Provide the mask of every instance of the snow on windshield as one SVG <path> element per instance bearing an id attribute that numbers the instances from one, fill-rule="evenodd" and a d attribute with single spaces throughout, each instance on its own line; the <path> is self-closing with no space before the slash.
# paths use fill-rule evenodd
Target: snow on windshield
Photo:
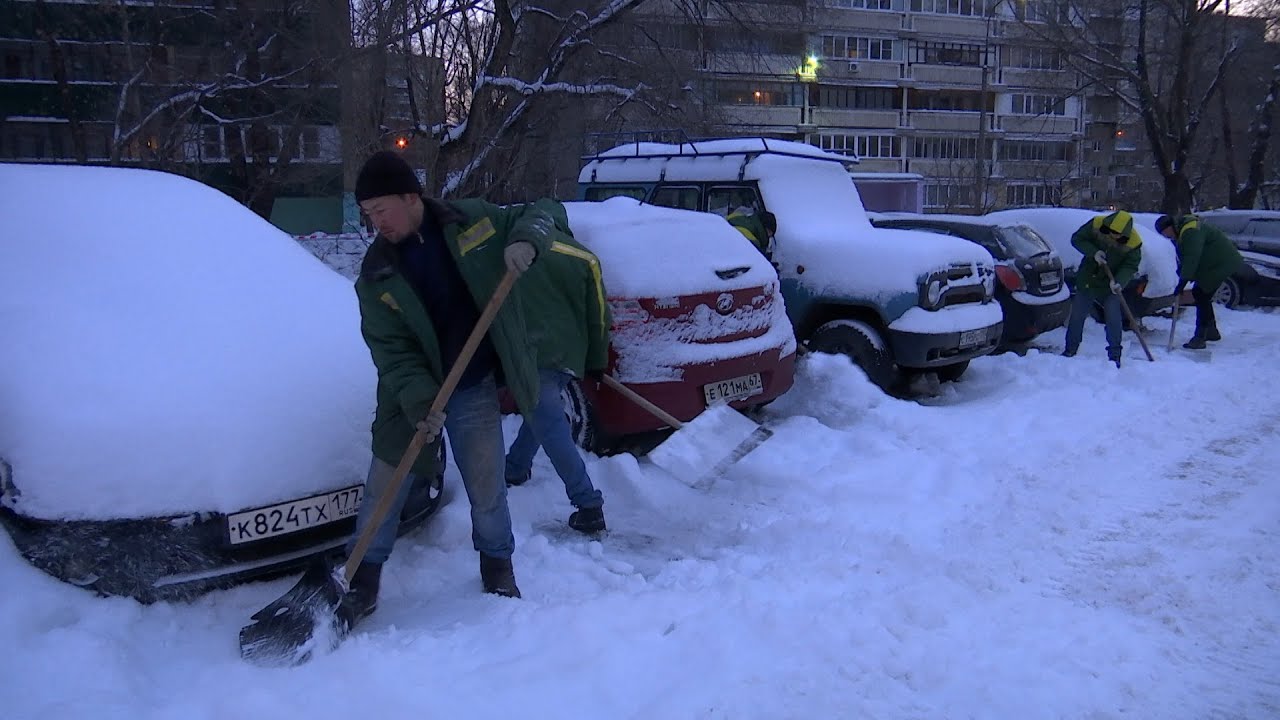
<path id="1" fill-rule="evenodd" d="M 96 519 L 237 510 L 362 481 L 369 458 L 369 432 L 376 375 L 359 333 L 358 308 L 350 284 L 281 232 L 221 192 L 177 176 L 144 170 L 0 164 L 0 217 L 6 242 L 0 243 L 0 265 L 7 273 L 0 295 L 0 334 L 7 348 L 0 369 L 0 454 L 12 464 L 20 498 L 7 500 L 25 514 L 43 517 Z"/>
<path id="2" fill-rule="evenodd" d="M 1070 238 L 1082 225 L 1101 213 L 1084 209 L 1068 208 L 1024 208 L 998 211 L 986 214 L 986 218 L 1025 223 L 1030 226 L 1058 252 L 1066 268 L 1078 267 L 1083 255 L 1071 245 Z M 1176 253 L 1171 242 L 1154 231 L 1154 214 L 1148 223 L 1135 216 L 1135 226 L 1143 241 L 1139 272 L 1147 276 L 1148 283 L 1142 294 L 1147 297 L 1160 297 L 1172 294 L 1177 282 Z"/>

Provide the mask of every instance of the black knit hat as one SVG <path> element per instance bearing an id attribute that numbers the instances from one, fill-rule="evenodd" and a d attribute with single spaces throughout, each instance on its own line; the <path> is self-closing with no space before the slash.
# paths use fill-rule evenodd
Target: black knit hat
<path id="1" fill-rule="evenodd" d="M 384 150 L 374 154 L 363 165 L 356 180 L 354 192 L 356 202 L 360 203 L 371 198 L 392 195 L 412 194 L 421 195 L 423 191 L 422 187 L 412 169 L 398 153 Z"/>
<path id="2" fill-rule="evenodd" d="M 1165 229 L 1174 225 L 1174 219 L 1168 215 L 1161 215 L 1156 219 L 1154 224 L 1157 232 L 1163 234 Z"/>

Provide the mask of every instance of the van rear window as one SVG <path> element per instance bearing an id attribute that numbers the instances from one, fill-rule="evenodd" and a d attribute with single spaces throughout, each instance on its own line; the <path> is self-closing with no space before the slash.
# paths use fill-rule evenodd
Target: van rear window
<path id="1" fill-rule="evenodd" d="M 602 201 L 610 198 L 619 196 L 632 198 L 638 200 L 643 200 L 646 194 L 645 188 L 636 186 L 595 186 L 587 189 L 583 198 L 588 201 Z"/>

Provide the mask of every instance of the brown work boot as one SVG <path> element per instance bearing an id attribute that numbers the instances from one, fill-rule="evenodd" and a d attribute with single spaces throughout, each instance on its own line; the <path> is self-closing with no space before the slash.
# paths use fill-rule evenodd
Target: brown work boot
<path id="1" fill-rule="evenodd" d="M 511 559 L 493 557 L 480 553 L 480 571 L 485 592 L 505 597 L 520 598 L 521 594 L 516 584 Z"/>

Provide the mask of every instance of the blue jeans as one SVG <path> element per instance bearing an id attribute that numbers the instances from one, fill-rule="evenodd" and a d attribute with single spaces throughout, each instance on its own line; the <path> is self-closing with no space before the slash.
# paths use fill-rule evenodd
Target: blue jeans
<path id="1" fill-rule="evenodd" d="M 563 371 L 539 370 L 539 396 L 532 423 L 524 421 L 507 455 L 505 470 L 507 477 L 523 477 L 530 472 L 533 459 L 539 447 L 543 448 L 564 485 L 570 502 L 577 508 L 598 508 L 603 506 L 602 494 L 593 485 L 581 456 L 573 440 L 570 426 L 564 412 L 562 392 L 572 379 L 571 375 Z"/>
<path id="2" fill-rule="evenodd" d="M 1113 360 L 1121 357 L 1122 323 L 1122 314 L 1119 296 L 1109 292 L 1100 297 L 1084 289 L 1077 289 L 1072 301 L 1066 337 L 1066 351 L 1076 351 L 1081 343 L 1085 320 L 1090 316 L 1094 302 L 1101 302 L 1104 312 L 1108 357 Z"/>
<path id="3" fill-rule="evenodd" d="M 510 558 L 515 548 L 504 478 L 502 474 L 503 442 L 500 411 L 495 381 L 491 375 L 476 385 L 455 391 L 446 406 L 445 430 L 471 506 L 472 536 L 474 549 L 491 557 Z M 388 560 L 395 540 L 400 516 L 415 478 L 411 472 L 402 485 L 388 516 L 379 527 L 364 558 L 364 562 L 379 563 Z M 371 465 L 365 488 L 365 495 L 357 516 L 356 530 L 346 547 L 349 554 L 354 547 L 356 538 L 367 524 L 379 497 L 389 483 L 395 467 L 375 458 Z"/>

